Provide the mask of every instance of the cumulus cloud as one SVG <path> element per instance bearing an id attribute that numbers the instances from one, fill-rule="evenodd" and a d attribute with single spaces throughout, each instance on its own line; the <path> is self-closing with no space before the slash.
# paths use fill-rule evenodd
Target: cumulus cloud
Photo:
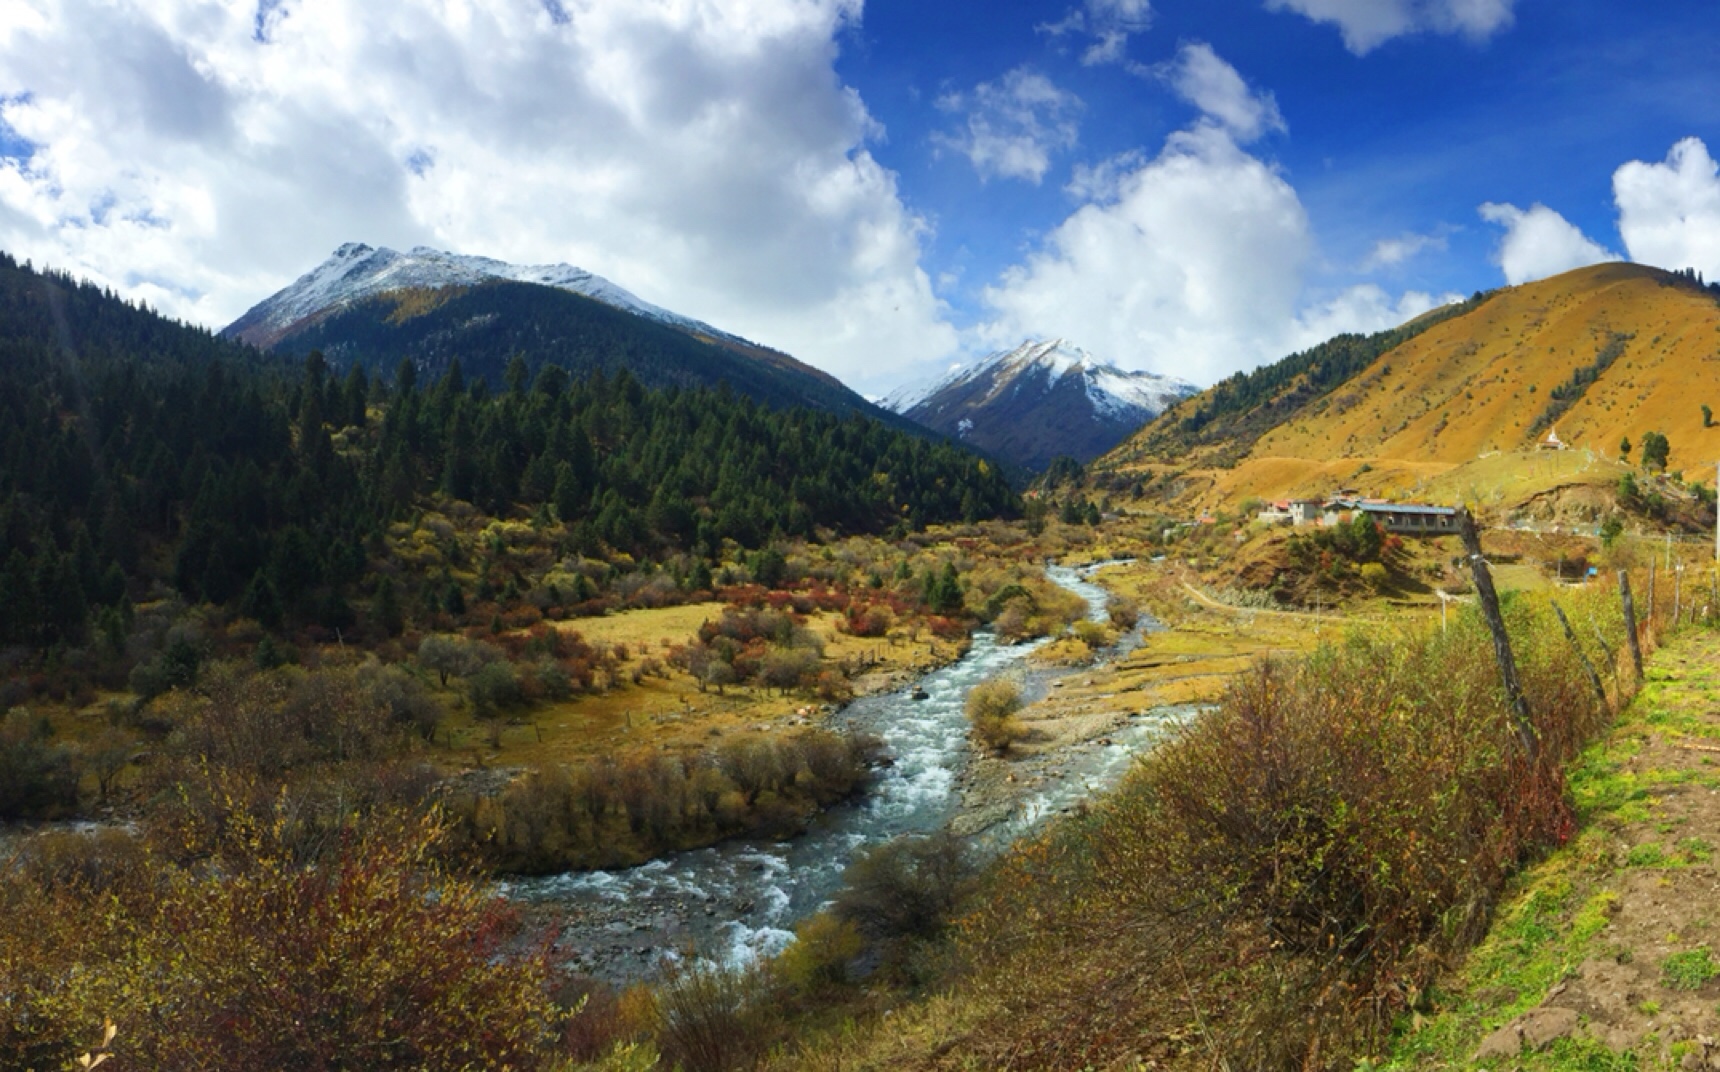
<path id="1" fill-rule="evenodd" d="M 1235 68 L 1217 55 L 1210 45 L 1198 42 L 1183 45 L 1175 60 L 1152 70 L 1184 99 L 1199 109 L 1210 119 L 1222 125 L 1241 143 L 1253 141 L 1270 132 L 1285 132 L 1287 127 L 1272 93 L 1254 91 Z"/>
<path id="2" fill-rule="evenodd" d="M 1082 103 L 1078 97 L 1057 87 L 1044 75 L 1022 66 L 1009 72 L 997 83 L 981 83 L 971 91 L 947 93 L 936 102 L 940 110 L 960 118 L 960 128 L 953 132 L 936 132 L 932 137 L 934 144 L 966 156 L 983 178 L 1019 178 L 1039 185 L 1050 167 L 1053 154 L 1071 149 L 1077 141 Z"/>
<path id="3" fill-rule="evenodd" d="M 1079 162 L 1073 167 L 1071 178 L 1064 191 L 1078 202 L 1115 202 L 1121 194 L 1124 181 L 1146 163 L 1147 155 L 1141 150 L 1131 149 L 1094 164 Z"/>
<path id="4" fill-rule="evenodd" d="M 1266 0 L 1267 9 L 1297 12 L 1314 21 L 1337 25 L 1348 50 L 1362 56 L 1391 38 L 1423 32 L 1464 35 L 1479 42 L 1512 25 L 1515 0 Z"/>
<path id="5" fill-rule="evenodd" d="M 1171 136 L 1156 157 L 1132 151 L 1095 164 L 1078 166 L 1066 191 L 1083 202 L 1028 256 L 982 292 L 990 315 L 971 332 L 973 349 L 1014 347 L 1025 337 L 1062 336 L 1123 367 L 1149 370 L 1207 384 L 1343 333 L 1383 331 L 1456 297 L 1411 292 L 1395 298 L 1371 283 L 1311 298 L 1305 279 L 1316 246 L 1309 219 L 1294 189 L 1278 171 L 1242 148 L 1228 124 L 1205 119 Z"/>
<path id="6" fill-rule="evenodd" d="M 1374 284 L 1361 284 L 1344 290 L 1326 301 L 1316 303 L 1296 317 L 1287 351 L 1302 350 L 1344 333 L 1372 333 L 1397 327 L 1431 310 L 1462 300 L 1462 295 L 1451 292 L 1438 296 L 1419 291 L 1409 291 L 1393 299 L 1385 290 Z"/>
<path id="7" fill-rule="evenodd" d="M 1508 284 L 1514 285 L 1541 279 L 1567 271 L 1601 262 L 1619 260 L 1618 256 L 1591 240 L 1556 211 L 1536 202 L 1525 211 L 1513 205 L 1489 202 L 1479 207 L 1483 219 L 1506 229 L 1494 258 L 1503 270 Z"/>
<path id="8" fill-rule="evenodd" d="M 525 262 L 567 261 L 604 274 L 646 298 L 858 378 L 953 351 L 956 337 L 918 261 L 926 224 L 903 206 L 894 178 L 866 148 L 882 133 L 856 94 L 834 74 L 838 35 L 859 17 L 861 0 L 569 0 L 473 5 L 420 0 L 209 5 L 201 0 L 10 0 L 0 12 L 0 247 L 101 281 L 172 314 L 219 326 L 352 239 L 401 247 L 422 243 Z"/>
<path id="9" fill-rule="evenodd" d="M 1127 44 L 1131 36 L 1145 31 L 1151 26 L 1152 12 L 1149 0 L 1086 0 L 1083 5 L 1069 10 L 1060 21 L 1039 25 L 1038 30 L 1057 40 L 1073 39 L 1086 43 L 1080 54 L 1083 65 L 1094 66 L 1122 62 L 1125 58 Z"/>
<path id="10" fill-rule="evenodd" d="M 1205 125 L 1173 135 L 1160 154 L 1117 181 L 1114 200 L 1084 204 L 1050 234 L 1042 248 L 983 292 L 993 315 L 980 331 L 984 342 L 996 346 L 1016 345 L 1026 335 L 1065 335 L 1112 362 L 1207 382 L 1281 354 L 1300 291 L 1299 272 L 1312 247 L 1308 219 L 1295 193 L 1279 174 L 1245 152 L 1219 127 Z"/>
<path id="11" fill-rule="evenodd" d="M 1616 170 L 1613 180 L 1621 236 L 1632 260 L 1672 270 L 1694 267 L 1710 280 L 1720 278 L 1720 169 L 1701 140 L 1691 136 L 1674 145 L 1663 163 L 1628 162 Z"/>
<path id="12" fill-rule="evenodd" d="M 1448 248 L 1448 241 L 1445 235 L 1406 233 L 1398 236 L 1379 240 L 1362 263 L 1361 270 L 1368 272 L 1395 267 L 1408 261 L 1426 250 L 1444 250 Z"/>

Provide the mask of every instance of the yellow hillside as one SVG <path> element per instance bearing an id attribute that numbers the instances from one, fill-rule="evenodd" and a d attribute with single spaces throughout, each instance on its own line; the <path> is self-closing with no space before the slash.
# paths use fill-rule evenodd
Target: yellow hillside
<path id="1" fill-rule="evenodd" d="M 1720 460 L 1720 425 L 1704 427 L 1703 403 L 1720 413 L 1720 301 L 1660 269 L 1611 263 L 1582 270 L 1499 292 L 1475 309 L 1437 325 L 1384 355 L 1323 398 L 1302 406 L 1253 442 L 1232 466 L 1188 473 L 1187 489 L 1207 507 L 1254 495 L 1269 497 L 1323 493 L 1343 485 L 1392 495 L 1432 489 L 1438 476 L 1498 454 L 1531 451 L 1547 433 L 1533 426 L 1577 370 L 1591 367 L 1610 344 L 1616 356 L 1554 422 L 1558 437 L 1572 448 L 1561 464 L 1519 458 L 1513 470 L 1540 465 L 1548 482 L 1602 482 L 1618 470 L 1606 463 L 1617 457 L 1621 437 L 1637 444 L 1644 432 L 1661 431 L 1671 441 L 1671 469 L 1694 468 Z M 1159 471 L 1177 468 L 1175 459 L 1141 450 L 1151 426 L 1100 466 Z"/>

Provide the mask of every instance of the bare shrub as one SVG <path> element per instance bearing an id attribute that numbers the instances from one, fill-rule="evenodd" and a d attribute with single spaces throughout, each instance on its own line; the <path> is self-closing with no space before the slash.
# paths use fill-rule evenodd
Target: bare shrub
<path id="1" fill-rule="evenodd" d="M 757 975 L 695 965 L 671 976 L 657 992 L 657 1038 L 666 1064 L 692 1072 L 723 1072 L 752 1065 L 763 1053 L 769 1040 L 762 1029 L 767 1021 Z"/>

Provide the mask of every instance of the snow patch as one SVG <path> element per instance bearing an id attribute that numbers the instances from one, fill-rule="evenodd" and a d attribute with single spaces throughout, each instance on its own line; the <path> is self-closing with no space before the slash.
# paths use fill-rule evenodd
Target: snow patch
<path id="1" fill-rule="evenodd" d="M 421 246 L 404 253 L 348 242 L 336 249 L 329 259 L 281 291 L 251 309 L 224 332 L 255 340 L 277 338 L 306 318 L 394 290 L 476 285 L 497 280 L 538 284 L 566 290 L 688 332 L 743 342 L 747 341 L 645 301 L 607 279 L 568 264 L 520 266 L 486 257 L 455 254 Z"/>

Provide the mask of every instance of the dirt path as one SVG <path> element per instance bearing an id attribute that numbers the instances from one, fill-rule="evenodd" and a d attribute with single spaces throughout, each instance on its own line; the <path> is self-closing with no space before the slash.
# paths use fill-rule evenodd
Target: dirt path
<path id="1" fill-rule="evenodd" d="M 1416 1069 L 1461 1066 L 1506 1069 L 1720 1069 L 1720 872 L 1713 858 L 1720 839 L 1720 633 L 1691 631 L 1652 657 L 1644 688 L 1604 743 L 1590 752 L 1571 777 L 1582 826 L 1571 844 L 1517 880 L 1498 913 L 1488 939 L 1473 952 L 1451 992 L 1433 998 L 1433 1015 L 1403 1037 L 1390 1067 Z"/>
<path id="2" fill-rule="evenodd" d="M 1329 621 L 1342 620 L 1344 616 L 1331 612 L 1321 614 L 1313 612 L 1289 611 L 1235 606 L 1218 601 L 1184 580 L 1182 586 L 1190 596 L 1205 607 L 1235 614 L 1248 615 L 1266 615 L 1278 617 L 1304 619 L 1318 621 Z"/>

